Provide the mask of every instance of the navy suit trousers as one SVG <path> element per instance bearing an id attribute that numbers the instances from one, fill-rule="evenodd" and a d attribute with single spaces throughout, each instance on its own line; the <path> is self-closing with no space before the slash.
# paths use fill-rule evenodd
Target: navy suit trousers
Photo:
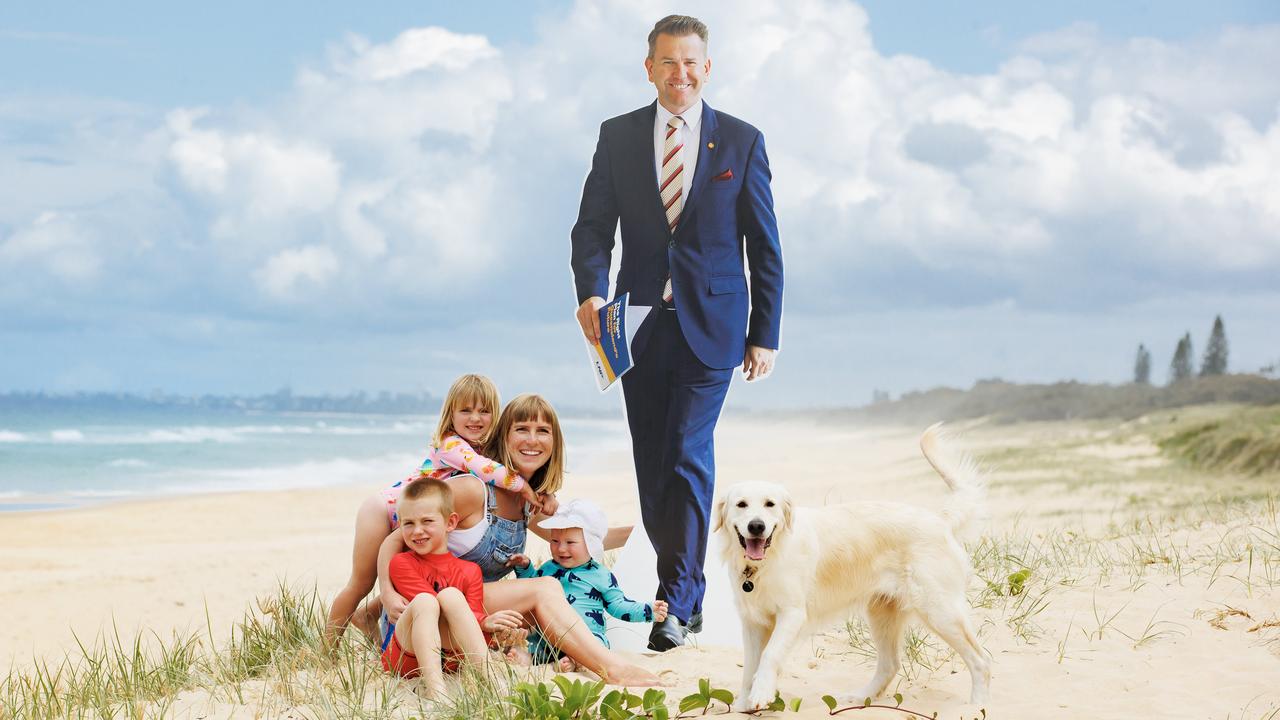
<path id="1" fill-rule="evenodd" d="M 668 601 L 670 613 L 687 622 L 693 613 L 700 612 L 705 586 L 704 565 L 714 490 L 714 432 L 732 376 L 733 368 L 715 369 L 705 366 L 690 349 L 678 324 L 677 311 L 654 307 L 644 322 L 652 324 L 651 333 L 632 369 L 622 377 L 627 416 L 631 437 L 644 527 L 657 555 L 658 599 Z"/>

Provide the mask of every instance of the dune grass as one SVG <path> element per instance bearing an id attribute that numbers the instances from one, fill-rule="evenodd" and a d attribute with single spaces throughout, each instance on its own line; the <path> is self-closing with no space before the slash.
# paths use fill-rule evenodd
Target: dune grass
<path id="1" fill-rule="evenodd" d="M 1059 665 L 1085 660 L 1104 646 L 1118 644 L 1136 652 L 1190 634 L 1188 615 L 1153 603 L 1128 603 L 1139 595 L 1156 596 L 1171 583 L 1253 597 L 1272 597 L 1280 583 L 1280 491 L 1280 408 L 1220 405 L 1162 411 L 1130 421 L 1100 420 L 1023 425 L 1018 432 L 1019 443 L 1007 443 L 999 425 L 977 425 L 964 438 L 989 473 L 992 492 L 1036 498 L 1034 504 L 1043 509 L 1045 494 L 1092 499 L 1060 516 L 1042 510 L 1035 518 L 1019 517 L 989 526 L 986 533 L 968 545 L 975 576 L 968 595 L 982 638 L 1005 637 L 1015 645 L 1048 646 Z M 908 629 L 898 682 L 904 687 L 954 669 L 955 653 L 920 627 Z M 855 617 L 828 636 L 869 667 L 875 654 L 865 622 Z M 1248 617 L 1248 636 L 1280 653 L 1280 618 Z M 1066 605 L 1086 610 L 1060 611 Z"/>
<path id="2" fill-rule="evenodd" d="M 349 632 L 331 653 L 322 640 L 327 610 L 315 591 L 301 592 L 281 583 L 277 595 L 259 600 L 234 626 L 227 641 L 219 645 L 208 631 L 162 638 L 144 633 L 125 643 L 115 629 L 55 661 L 37 660 L 27 667 L 11 669 L 0 685 L 0 718 L 154 718 L 180 714 L 225 716 L 234 708 L 252 706 L 256 717 L 400 718 L 406 710 L 420 717 L 445 717 L 382 670 L 373 649 L 359 633 Z"/>
<path id="3" fill-rule="evenodd" d="M 1197 468 L 1209 471 L 1229 472 L 1255 476 L 1280 472 L 1280 407 L 1271 406 L 1262 408 L 1241 408 L 1220 418 L 1194 424 L 1160 440 L 1160 446 L 1165 452 Z"/>

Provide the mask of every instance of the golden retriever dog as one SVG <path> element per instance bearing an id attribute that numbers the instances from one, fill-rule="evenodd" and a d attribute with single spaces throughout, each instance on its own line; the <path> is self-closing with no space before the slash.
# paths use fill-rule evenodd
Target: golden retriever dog
<path id="1" fill-rule="evenodd" d="M 865 613 L 877 654 L 876 671 L 867 685 L 841 699 L 856 702 L 881 694 L 900 668 L 899 656 L 906 621 L 918 618 L 956 651 L 966 664 L 972 679 L 970 703 L 982 703 L 988 700 L 991 656 L 978 642 L 965 592 L 972 567 L 957 535 L 982 515 L 985 485 L 975 463 L 967 455 L 951 455 L 939 441 L 939 424 L 924 432 L 920 444 L 924 455 L 952 491 L 941 513 L 896 502 L 863 502 L 814 508 L 795 507 L 785 486 L 767 482 L 747 482 L 731 486 L 714 509 L 713 531 L 723 533 L 722 544 L 741 621 L 744 652 L 743 687 L 733 706 L 739 712 L 764 709 L 775 696 L 779 669 L 796 639 L 848 618 L 854 610 Z"/>

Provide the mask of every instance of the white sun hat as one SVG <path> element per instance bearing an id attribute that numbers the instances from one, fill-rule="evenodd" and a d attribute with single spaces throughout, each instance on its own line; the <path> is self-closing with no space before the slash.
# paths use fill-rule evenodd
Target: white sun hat
<path id="1" fill-rule="evenodd" d="M 604 553 L 603 541 L 607 530 L 607 518 L 602 509 L 590 500 L 579 498 L 575 498 L 562 503 L 553 516 L 545 518 L 537 524 L 544 530 L 578 528 L 582 529 L 588 551 L 593 559 L 600 560 Z"/>

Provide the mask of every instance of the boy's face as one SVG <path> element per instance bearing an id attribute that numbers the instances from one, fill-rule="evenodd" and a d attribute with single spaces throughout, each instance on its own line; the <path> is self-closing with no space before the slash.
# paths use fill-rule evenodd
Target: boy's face
<path id="1" fill-rule="evenodd" d="M 401 532 L 406 546 L 414 552 L 421 555 L 442 553 L 447 551 L 447 534 L 456 528 L 460 517 L 455 512 L 446 517 L 442 515 L 438 502 L 432 498 L 419 498 L 406 501 L 402 499 L 398 508 Z"/>
<path id="2" fill-rule="evenodd" d="M 550 547 L 553 559 L 564 568 L 574 568 L 584 564 L 591 559 L 581 528 L 551 529 Z"/>

